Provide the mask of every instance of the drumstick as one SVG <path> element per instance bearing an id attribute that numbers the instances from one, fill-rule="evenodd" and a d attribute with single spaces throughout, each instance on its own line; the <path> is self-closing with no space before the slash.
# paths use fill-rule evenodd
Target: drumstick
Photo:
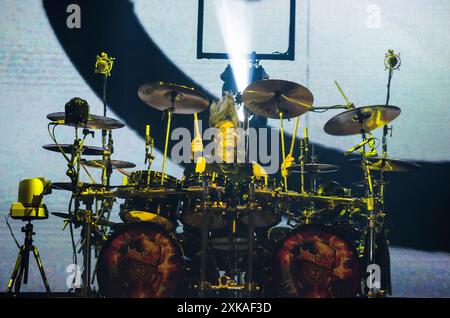
<path id="1" fill-rule="evenodd" d="M 294 127 L 294 131 L 292 137 L 290 150 L 289 155 L 292 156 L 294 148 L 295 141 L 297 133 L 297 132 L 299 121 L 300 116 L 299 115 L 296 119 Z"/>
<path id="2" fill-rule="evenodd" d="M 197 136 L 200 136 L 200 133 L 198 123 L 198 117 L 197 113 L 194 113 L 194 120 L 195 132 Z"/>

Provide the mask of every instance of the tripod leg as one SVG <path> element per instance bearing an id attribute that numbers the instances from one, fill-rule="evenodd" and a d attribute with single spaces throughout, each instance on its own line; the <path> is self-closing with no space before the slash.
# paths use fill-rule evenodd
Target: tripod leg
<path id="1" fill-rule="evenodd" d="M 11 292 L 19 272 L 22 268 L 22 259 L 23 247 L 21 247 L 17 257 L 15 265 L 8 284 L 7 292 Z"/>
<path id="2" fill-rule="evenodd" d="M 36 246 L 34 246 L 33 249 L 33 253 L 35 257 L 40 273 L 42 277 L 45 288 L 47 292 L 51 292 L 49 285 L 40 257 L 38 250 Z"/>

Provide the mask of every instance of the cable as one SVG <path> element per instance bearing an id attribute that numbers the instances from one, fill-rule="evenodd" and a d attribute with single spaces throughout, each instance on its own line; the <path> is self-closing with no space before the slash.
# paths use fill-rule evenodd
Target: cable
<path id="1" fill-rule="evenodd" d="M 8 219 L 10 216 L 9 214 L 5 216 L 5 220 L 11 234 L 11 235 L 13 238 L 18 248 L 20 249 L 21 247 L 18 242 L 16 238 L 8 221 Z"/>
<path id="2" fill-rule="evenodd" d="M 341 105 L 334 105 L 332 106 L 331 106 L 327 109 L 319 110 L 315 109 L 317 110 L 312 109 L 311 111 L 317 113 L 323 113 L 329 110 L 336 109 L 341 109 L 344 107 Z"/>

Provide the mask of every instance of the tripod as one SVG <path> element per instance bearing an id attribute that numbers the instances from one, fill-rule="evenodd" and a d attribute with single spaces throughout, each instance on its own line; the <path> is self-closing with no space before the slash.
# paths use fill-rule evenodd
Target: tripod
<path id="1" fill-rule="evenodd" d="M 11 292 L 14 285 L 15 287 L 15 292 L 19 294 L 21 286 L 23 277 L 23 283 L 27 284 L 28 280 L 29 258 L 29 253 L 32 251 L 35 258 L 43 281 L 47 292 L 51 292 L 44 270 L 39 254 L 37 247 L 33 245 L 33 240 L 32 236 L 36 233 L 33 232 L 33 225 L 29 219 L 28 223 L 20 230 L 25 233 L 25 239 L 24 243 L 20 248 L 18 255 L 8 286 L 7 292 Z"/>

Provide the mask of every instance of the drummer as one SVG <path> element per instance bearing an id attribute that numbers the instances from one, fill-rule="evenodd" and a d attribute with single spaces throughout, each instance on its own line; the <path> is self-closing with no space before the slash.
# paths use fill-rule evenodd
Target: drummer
<path id="1" fill-rule="evenodd" d="M 219 101 L 212 103 L 210 110 L 210 114 L 209 123 L 211 127 L 218 129 L 218 133 L 215 137 L 214 141 L 215 145 L 214 149 L 220 153 L 214 153 L 217 162 L 207 163 L 206 157 L 198 157 L 195 167 L 195 173 L 214 172 L 227 176 L 232 180 L 241 181 L 246 178 L 253 175 L 257 178 L 268 177 L 267 173 L 262 166 L 255 162 L 250 165 L 239 162 L 238 158 L 245 158 L 242 153 L 242 147 L 238 147 L 241 139 L 238 133 L 239 122 L 236 108 L 233 97 L 230 93 L 226 93 Z M 202 136 L 196 136 L 191 143 L 192 155 L 203 152 Z M 282 164 L 282 175 L 287 174 L 286 169 L 292 165 L 294 160 L 292 156 L 287 156 L 285 163 Z M 185 174 L 187 176 L 193 173 L 193 168 L 186 167 Z"/>

